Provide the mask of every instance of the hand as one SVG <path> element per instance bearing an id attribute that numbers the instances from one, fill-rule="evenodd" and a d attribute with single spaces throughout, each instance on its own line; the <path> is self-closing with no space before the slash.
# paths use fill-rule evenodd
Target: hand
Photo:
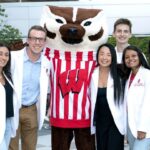
<path id="1" fill-rule="evenodd" d="M 145 138 L 146 136 L 146 132 L 141 131 L 137 131 L 137 139 L 141 140 Z"/>

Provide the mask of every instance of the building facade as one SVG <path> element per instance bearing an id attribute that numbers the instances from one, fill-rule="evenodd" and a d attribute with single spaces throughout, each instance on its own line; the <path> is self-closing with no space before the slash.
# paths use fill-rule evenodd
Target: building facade
<path id="1" fill-rule="evenodd" d="M 91 8 L 96 8 L 103 9 L 107 18 L 108 25 L 109 29 L 109 34 L 111 35 L 113 31 L 113 25 L 115 20 L 121 17 L 130 19 L 132 22 L 133 26 L 132 30 L 133 34 L 138 35 L 150 35 L 150 10 L 149 12 L 150 5 L 150 1 L 146 0 L 133 0 L 131 1 L 127 0 L 123 2 L 119 0 L 105 0 L 101 1 L 95 0 L 66 0 L 62 1 L 58 0 L 9 0 L 1 0 L 0 4 L 4 9 L 5 7 L 6 13 L 8 16 L 6 22 L 7 24 L 11 24 L 14 27 L 18 28 L 22 33 L 23 37 L 26 37 L 28 29 L 33 25 L 38 24 L 40 24 L 40 19 L 42 11 L 43 6 L 46 5 L 51 5 L 67 7 L 72 6 L 76 7 Z"/>

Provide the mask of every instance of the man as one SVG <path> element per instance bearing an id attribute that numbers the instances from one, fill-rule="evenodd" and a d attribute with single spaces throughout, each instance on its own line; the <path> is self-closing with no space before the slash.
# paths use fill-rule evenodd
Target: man
<path id="1" fill-rule="evenodd" d="M 115 21 L 114 25 L 113 36 L 115 38 L 116 42 L 116 48 L 115 46 L 117 57 L 117 63 L 119 64 L 118 66 L 118 70 L 120 67 L 121 72 L 124 72 L 122 68 L 122 59 L 123 51 L 129 44 L 129 39 L 131 38 L 132 34 L 132 25 L 131 21 L 125 18 L 119 18 L 119 19 Z M 127 144 L 127 140 L 125 136 L 124 144 Z"/>
<path id="2" fill-rule="evenodd" d="M 121 18 L 117 20 L 116 21 L 114 24 L 113 38 L 114 37 L 116 41 L 116 47 L 115 47 L 117 55 L 117 62 L 119 65 L 122 61 L 122 56 L 124 48 L 126 48 L 129 44 L 128 42 L 132 35 L 131 32 L 132 34 L 132 25 L 130 21 L 131 20 L 129 20 L 125 18 Z"/>
<path id="3" fill-rule="evenodd" d="M 12 77 L 14 85 L 18 95 L 19 101 L 20 99 L 20 104 L 18 104 L 20 108 L 19 113 L 19 128 L 18 128 L 16 137 L 11 140 L 10 148 L 8 149 L 13 150 L 19 150 L 19 135 L 21 135 L 21 142 L 22 150 L 36 150 L 37 139 L 38 133 L 38 128 L 41 129 L 44 119 L 46 111 L 46 104 L 48 85 L 48 81 L 49 65 L 48 67 L 49 62 L 48 58 L 46 55 L 46 49 L 44 49 L 46 42 L 46 33 L 45 29 L 40 26 L 33 26 L 29 29 L 27 41 L 28 45 L 28 46 L 19 51 L 13 51 L 12 54 L 11 68 L 12 72 Z"/>

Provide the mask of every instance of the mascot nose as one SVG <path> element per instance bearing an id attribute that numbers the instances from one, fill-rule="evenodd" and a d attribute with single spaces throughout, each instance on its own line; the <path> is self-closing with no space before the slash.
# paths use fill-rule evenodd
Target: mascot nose
<path id="1" fill-rule="evenodd" d="M 68 31 L 69 35 L 76 35 L 77 33 L 77 29 L 73 27 L 71 28 L 69 28 Z"/>

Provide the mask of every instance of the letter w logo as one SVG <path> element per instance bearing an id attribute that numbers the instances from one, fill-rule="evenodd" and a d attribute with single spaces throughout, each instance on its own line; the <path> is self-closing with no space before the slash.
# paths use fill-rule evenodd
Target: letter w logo
<path id="1" fill-rule="evenodd" d="M 83 85 L 83 84 L 87 82 L 87 80 L 88 72 L 84 69 L 73 69 L 75 70 L 66 71 L 60 74 L 59 79 L 59 83 L 62 94 L 63 97 L 71 91 L 74 93 L 78 93 L 80 92 Z"/>

